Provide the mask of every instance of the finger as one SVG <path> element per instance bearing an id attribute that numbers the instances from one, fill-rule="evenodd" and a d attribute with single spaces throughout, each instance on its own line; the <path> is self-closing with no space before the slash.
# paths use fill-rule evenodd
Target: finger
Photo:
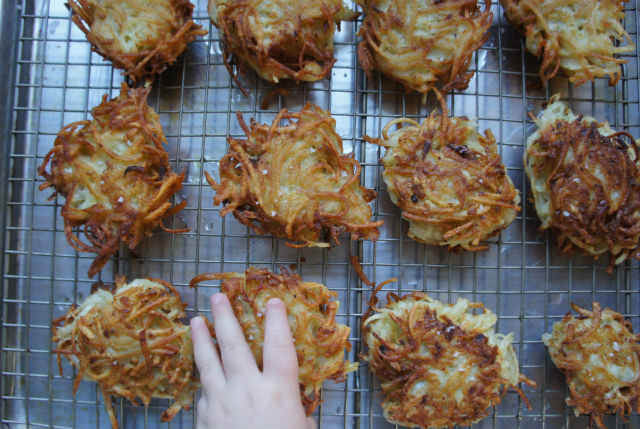
<path id="1" fill-rule="evenodd" d="M 196 412 L 197 413 L 196 422 L 197 422 L 196 427 L 198 429 L 204 429 L 208 427 L 206 423 L 208 414 L 209 414 L 208 409 L 208 405 L 206 397 L 203 392 L 200 398 L 197 403 Z"/>
<path id="2" fill-rule="evenodd" d="M 253 355 L 245 339 L 244 334 L 233 312 L 232 308 L 226 295 L 219 293 L 215 293 L 211 298 L 211 302 L 216 335 L 221 354 L 223 369 L 227 379 L 235 376 L 242 375 L 253 372 L 258 373 L 258 369 Z"/>
<path id="3" fill-rule="evenodd" d="M 224 374 L 218 353 L 213 343 L 209 330 L 204 321 L 201 317 L 193 317 L 190 322 L 193 344 L 194 358 L 200 374 L 201 383 L 203 387 L 203 392 L 220 387 L 225 384 L 225 378 Z"/>
<path id="4" fill-rule="evenodd" d="M 276 298 L 273 298 L 267 302 L 266 309 L 265 332 L 263 359 L 264 374 L 287 379 L 295 379 L 297 382 L 298 374 L 298 363 L 297 356 L 287 318 L 286 309 L 282 301 Z"/>
<path id="5" fill-rule="evenodd" d="M 307 417 L 306 420 L 306 429 L 315 429 L 317 428 L 317 424 L 315 419 L 312 417 Z"/>

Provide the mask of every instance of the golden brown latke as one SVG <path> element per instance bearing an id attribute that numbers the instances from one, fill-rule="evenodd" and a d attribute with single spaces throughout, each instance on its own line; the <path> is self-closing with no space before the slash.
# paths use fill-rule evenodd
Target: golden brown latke
<path id="1" fill-rule="evenodd" d="M 281 79 L 291 78 L 297 81 L 316 81 L 324 78 L 330 71 L 336 60 L 333 56 L 333 39 L 336 26 L 340 27 L 340 20 L 351 20 L 357 16 L 339 0 L 209 0 L 208 10 L 212 22 L 219 28 L 223 38 L 224 62 L 236 82 L 237 78 L 230 65 L 232 55 L 237 62 L 249 64 L 264 80 L 277 83 Z"/>
<path id="2" fill-rule="evenodd" d="M 363 39 L 358 46 L 357 54 L 360 64 L 369 77 L 374 69 L 401 83 L 409 90 L 414 90 L 425 94 L 439 86 L 442 92 L 466 88 L 474 72 L 467 70 L 473 54 L 487 39 L 489 35 L 488 30 L 492 21 L 491 0 L 484 0 L 484 11 L 480 12 L 477 0 L 355 0 L 365 11 L 365 17 L 358 33 Z"/>
<path id="3" fill-rule="evenodd" d="M 383 146 L 387 149 L 382 161 L 384 167 L 383 176 L 391 199 L 402 211 L 402 216 L 410 221 L 409 238 L 432 245 L 448 246 L 449 250 L 486 250 L 488 246 L 478 244 L 483 240 L 498 233 L 514 220 L 519 209 L 520 197 L 508 175 L 497 151 L 497 144 L 490 130 L 486 130 L 484 136 L 477 131 L 477 124 L 465 117 L 447 117 L 446 103 L 441 98 L 443 114 L 439 114 L 435 111 L 420 124 L 412 119 L 400 118 L 389 122 L 383 129 L 383 140 L 364 137 L 369 141 Z M 387 132 L 395 124 L 407 124 L 395 132 L 390 137 Z"/>
<path id="4" fill-rule="evenodd" d="M 579 314 L 576 318 L 569 313 L 560 321 L 554 324 L 551 334 L 545 333 L 542 338 L 555 365 L 565 374 L 569 389 L 569 395 L 566 399 L 567 404 L 573 407 L 576 415 L 588 413 L 600 428 L 605 429 L 602 419 L 603 415 L 617 413 L 623 418 L 635 408 L 636 412 L 640 412 L 638 397 L 640 393 L 640 337 L 634 334 L 631 325 L 620 313 L 607 309 L 602 312 L 599 303 L 593 302 L 593 311 L 588 311 L 572 303 L 572 309 Z"/>
<path id="5" fill-rule="evenodd" d="M 571 81 L 578 85 L 598 77 L 609 76 L 609 84 L 614 86 L 621 76 L 621 64 L 628 61 L 614 57 L 618 53 L 635 52 L 635 47 L 620 21 L 624 18 L 624 0 L 500 0 L 507 18 L 525 36 L 527 49 L 542 60 L 540 71 L 540 77 L 544 84 L 556 75 L 561 67 Z M 624 40 L 629 43 L 622 45 Z"/>
<path id="6" fill-rule="evenodd" d="M 382 404 L 385 418 L 392 423 L 410 427 L 436 428 L 471 425 L 488 415 L 490 408 L 498 404 L 508 388 L 515 389 L 529 406 L 528 401 L 517 385 L 521 381 L 534 386 L 534 382 L 519 373 L 517 358 L 512 345 L 513 334 L 503 335 L 495 333 L 496 315 L 489 310 L 477 315 L 469 313 L 469 309 L 482 308 L 482 304 L 470 302 L 462 298 L 455 304 L 444 304 L 423 293 L 415 292 L 400 298 L 392 292 L 387 295 L 387 304 L 382 308 L 376 308 L 377 300 L 376 294 L 386 282 L 376 288 L 369 303 L 369 309 L 363 316 L 363 338 L 368 350 L 360 358 L 368 363 L 369 368 L 380 380 L 384 398 Z"/>
<path id="7" fill-rule="evenodd" d="M 631 256 L 640 260 L 640 155 L 638 144 L 629 133 L 613 131 L 607 123 L 598 123 L 594 118 L 575 115 L 556 95 L 552 97 L 547 107 L 535 120 L 538 130 L 528 138 L 524 159 L 525 171 L 530 180 L 537 213 L 542 223 L 541 230 L 552 228 L 558 235 L 558 244 L 564 252 L 570 253 L 577 248 L 595 256 L 608 252 L 612 255 L 608 271 Z"/>
<path id="8" fill-rule="evenodd" d="M 378 227 L 383 221 L 371 222 L 372 212 L 368 203 L 375 198 L 375 191 L 359 186 L 360 164 L 353 156 L 343 155 L 342 140 L 335 130 L 335 122 L 328 112 L 308 102 L 301 112 L 293 113 L 285 109 L 281 110 L 271 125 L 259 124 L 252 119 L 249 129 L 238 111 L 238 120 L 247 137 L 246 141 L 228 137 L 229 151 L 219 162 L 220 184 L 216 183 L 209 174 L 205 173 L 208 182 L 216 192 L 213 204 L 226 206 L 220 212 L 223 217 L 230 212 L 241 222 L 261 234 L 270 233 L 277 237 L 303 241 L 302 245 L 286 244 L 292 247 L 315 246 L 328 247 L 331 240 L 338 244 L 338 235 L 343 232 L 350 232 L 353 239 L 376 240 L 379 236 Z M 327 242 L 318 242 L 323 231 Z M 289 120 L 289 125 L 279 126 L 282 120 Z"/>
<path id="9" fill-rule="evenodd" d="M 162 218 L 172 215 L 184 207 L 185 201 L 173 207 L 169 200 L 182 186 L 184 173 L 178 175 L 173 172 L 169 163 L 168 155 L 162 145 L 166 140 L 157 115 L 146 103 L 150 89 L 141 88 L 130 89 L 123 82 L 120 95 L 116 98 L 107 102 L 107 94 L 103 98 L 101 104 L 91 110 L 94 119 L 76 122 L 65 126 L 60 132 L 38 171 L 47 181 L 40 186 L 40 191 L 52 186 L 55 190 L 52 199 L 58 192 L 67 198 L 60 214 L 64 219 L 65 234 L 70 245 L 78 251 L 98 253 L 87 274 L 92 278 L 106 263 L 111 255 L 116 252 L 121 241 L 133 249 L 143 237 L 151 235 L 154 228 L 159 225 L 166 231 L 179 232 L 168 230 L 161 223 Z M 73 233 L 73 228 L 82 226 L 87 242 L 83 241 Z M 50 163 L 50 172 L 45 171 Z"/>
<path id="10" fill-rule="evenodd" d="M 264 316 L 266 304 L 271 298 L 278 298 L 285 304 L 298 358 L 301 399 L 307 415 L 311 414 L 321 401 L 320 392 L 323 381 L 330 379 L 336 382 L 344 382 L 348 373 L 357 370 L 357 364 L 344 359 L 344 352 L 352 349 L 349 340 L 350 327 L 334 321 L 339 307 L 339 301 L 333 300 L 337 295 L 322 284 L 307 282 L 303 282 L 299 276 L 281 268 L 282 274 L 275 274 L 266 269 L 249 268 L 243 273 L 202 274 L 191 280 L 191 286 L 206 280 L 222 280 L 221 290 L 229 299 L 260 369 L 262 369 L 262 353 L 264 337 Z"/>
<path id="11" fill-rule="evenodd" d="M 118 429 L 118 423 L 111 401 L 111 396 L 120 396 L 128 399 L 136 406 L 138 397 L 147 407 L 152 397 L 169 398 L 175 401 L 162 415 L 162 421 L 169 421 L 183 408 L 188 409 L 194 394 L 201 387 L 194 374 L 194 363 L 190 328 L 178 320 L 185 317 L 185 306 L 177 291 L 168 283 L 158 279 L 137 279 L 127 284 L 124 277 L 119 276 L 113 289 L 98 288 L 78 307 L 72 306 L 65 316 L 53 321 L 53 342 L 57 343 L 56 353 L 61 376 L 62 372 L 61 356 L 65 355 L 77 372 L 74 383 L 74 395 L 82 378 L 97 382 L 103 395 L 112 427 Z"/>
<path id="12" fill-rule="evenodd" d="M 196 37 L 208 33 L 191 19 L 194 6 L 187 0 L 68 0 L 69 5 L 73 11 L 72 20 L 85 34 L 94 51 L 112 62 L 115 67 L 125 70 L 125 74 L 135 81 L 164 71 L 168 65 L 173 63 L 177 58 Z"/>

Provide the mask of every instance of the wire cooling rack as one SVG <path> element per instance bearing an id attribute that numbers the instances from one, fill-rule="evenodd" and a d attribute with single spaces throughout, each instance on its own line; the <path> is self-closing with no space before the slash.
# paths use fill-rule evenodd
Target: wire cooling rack
<path id="1" fill-rule="evenodd" d="M 341 304 L 338 320 L 352 327 L 350 360 L 356 360 L 361 348 L 359 325 L 371 289 L 358 282 L 348 258 L 358 254 L 367 275 L 377 282 L 396 276 L 400 280 L 389 288 L 401 293 L 419 289 L 448 302 L 463 296 L 481 302 L 499 315 L 498 332 L 515 332 L 515 346 L 523 373 L 538 383 L 538 389 L 524 388 L 534 408 L 527 410 L 514 392 L 508 393 L 501 404 L 475 428 L 585 428 L 589 419 L 575 416 L 564 402 L 566 387 L 562 375 L 554 368 L 539 337 L 569 310 L 570 301 L 589 308 L 594 300 L 625 314 L 638 332 L 640 315 L 638 262 L 628 262 L 607 275 L 607 261 L 577 255 L 569 258 L 559 253 L 551 234 L 538 234 L 539 221 L 528 199 L 529 190 L 522 167 L 523 143 L 534 127 L 526 112 L 537 112 L 552 93 L 560 93 L 576 112 L 592 115 L 639 137 L 639 55 L 628 55 L 622 80 L 612 89 L 603 78 L 574 89 L 563 77 L 554 78 L 546 89 L 538 86 L 538 61 L 524 52 L 522 39 L 504 18 L 499 5 L 493 4 L 494 20 L 489 39 L 474 57 L 475 76 L 466 90 L 446 97 L 452 114 L 477 117 L 481 129 L 490 128 L 498 140 L 504 165 L 524 198 L 521 214 L 484 252 L 452 254 L 440 248 L 418 244 L 406 238 L 407 225 L 389 199 L 380 176 L 381 149 L 363 142 L 364 134 L 378 136 L 385 123 L 398 116 L 424 118 L 438 103 L 404 92 L 400 86 L 377 74 L 368 80 L 356 61 L 357 23 L 344 23 L 336 38 L 336 62 L 330 80 L 309 84 L 282 83 L 290 95 L 271 98 L 268 106 L 260 106 L 274 88 L 250 73 L 241 79 L 250 94 L 245 97 L 232 83 L 222 60 L 218 33 L 209 23 L 204 0 L 197 1 L 195 18 L 210 34 L 193 42 L 185 56 L 156 79 L 149 103 L 158 112 L 168 139 L 168 149 L 176 170 L 185 170 L 185 185 L 177 200 L 187 200 L 187 207 L 170 220 L 172 228 L 190 227 L 190 233 L 172 235 L 159 231 L 131 253 L 123 247 L 98 277 L 107 283 L 119 272 L 132 279 L 143 276 L 162 277 L 176 286 L 188 304 L 188 314 L 209 313 L 207 299 L 217 285 L 188 289 L 188 281 L 199 272 L 241 271 L 250 265 L 275 269 L 281 264 L 297 271 L 308 281 L 320 281 L 338 293 Z M 94 383 L 83 381 L 75 398 L 72 394 L 72 369 L 65 363 L 63 376 L 57 370 L 51 342 L 51 320 L 88 295 L 93 281 L 86 274 L 93 255 L 76 253 L 66 242 L 59 213 L 60 201 L 48 201 L 49 192 L 39 192 L 36 170 L 63 124 L 84 119 L 105 93 L 116 96 L 123 76 L 92 52 L 84 36 L 71 22 L 63 0 L 2 1 L 3 87 L 9 88 L 2 99 L 4 152 L 0 198 L 7 201 L 2 212 L 2 290 L 0 416 L 3 427 L 110 427 L 103 401 Z M 202 178 L 205 170 L 217 177 L 217 162 L 226 151 L 226 135 L 242 136 L 234 112 L 269 123 L 281 107 L 298 110 L 309 100 L 331 111 L 347 152 L 353 152 L 362 164 L 362 183 L 379 191 L 373 206 L 376 219 L 385 220 L 377 243 L 343 240 L 342 246 L 330 249 L 289 249 L 282 240 L 255 234 L 212 206 L 213 192 Z M 379 384 L 363 365 L 342 384 L 325 383 L 322 405 L 315 412 L 320 428 L 391 428 L 382 415 Z M 115 401 L 122 427 L 193 427 L 197 410 L 180 412 L 169 425 L 158 419 L 168 400 L 153 400 L 149 409 Z M 639 0 L 627 3 L 625 26 L 637 46 Z M 604 419 L 609 428 L 639 428 L 640 420 L 634 414 L 626 423 L 614 416 Z"/>

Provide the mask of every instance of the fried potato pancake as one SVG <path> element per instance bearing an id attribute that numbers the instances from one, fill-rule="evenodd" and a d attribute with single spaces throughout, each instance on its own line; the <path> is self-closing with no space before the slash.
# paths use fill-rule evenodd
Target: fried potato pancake
<path id="1" fill-rule="evenodd" d="M 561 321 L 554 324 L 551 334 L 545 333 L 542 338 L 555 365 L 565 374 L 569 389 L 569 395 L 566 399 L 566 403 L 573 407 L 576 415 L 589 414 L 600 428 L 605 429 L 602 419 L 603 415 L 617 413 L 623 418 L 635 408 L 640 413 L 638 398 L 640 391 L 640 337 L 634 334 L 630 323 L 619 313 L 608 309 L 602 311 L 599 303 L 593 302 L 593 312 L 572 304 L 572 308 L 578 314 L 577 318 L 569 313 Z"/>
<path id="2" fill-rule="evenodd" d="M 60 214 L 64 219 L 65 234 L 70 245 L 78 251 L 98 253 L 87 274 L 92 277 L 101 270 L 112 254 L 116 252 L 121 241 L 132 249 L 158 225 L 168 232 L 182 232 L 186 230 L 168 230 L 161 223 L 162 218 L 172 215 L 184 207 L 185 201 L 173 207 L 169 199 L 182 188 L 184 173 L 178 175 L 172 171 L 167 153 L 162 145 L 166 140 L 157 114 L 146 103 L 150 88 L 129 89 L 123 82 L 119 97 L 108 101 L 105 94 L 101 104 L 91 109 L 93 119 L 71 123 L 61 130 L 38 171 L 47 181 L 40 186 L 40 191 L 50 187 L 56 188 L 52 198 L 58 193 L 67 198 Z M 88 242 L 82 240 L 73 233 L 74 227 L 81 227 Z"/>
<path id="3" fill-rule="evenodd" d="M 410 222 L 408 236 L 417 241 L 433 245 L 448 246 L 449 250 L 486 250 L 488 246 L 478 244 L 487 237 L 497 234 L 514 220 L 519 209 L 520 196 L 508 175 L 497 151 L 497 144 L 490 130 L 486 130 L 484 136 L 478 132 L 476 123 L 465 117 L 447 117 L 446 103 L 442 100 L 442 115 L 435 111 L 420 124 L 412 119 L 400 118 L 389 122 L 383 129 L 383 139 L 364 138 L 368 141 L 387 147 L 382 161 L 384 169 L 382 175 L 391 199 L 402 211 L 402 216 Z M 399 124 L 401 128 L 389 136 L 389 128 Z"/>
<path id="4" fill-rule="evenodd" d="M 366 13 L 358 34 L 362 39 L 357 48 L 358 61 L 369 77 L 374 69 L 403 84 L 407 89 L 426 94 L 438 86 L 440 91 L 447 92 L 456 89 L 465 89 L 473 75 L 473 71 L 467 71 L 474 53 L 487 39 L 489 35 L 488 30 L 492 21 L 491 0 L 484 0 L 484 11 L 481 12 L 476 0 L 356 0 Z"/>
<path id="5" fill-rule="evenodd" d="M 194 361 L 190 328 L 178 320 L 185 317 L 186 304 L 182 302 L 178 293 L 170 284 L 158 279 L 137 279 L 127 284 L 124 277 L 119 276 L 113 289 L 98 288 L 79 306 L 72 306 L 65 316 L 53 321 L 53 342 L 58 344 L 54 351 L 57 355 L 59 370 L 62 376 L 61 356 L 65 356 L 77 372 L 74 383 L 74 395 L 82 379 L 95 381 L 99 386 L 104 398 L 112 427 L 118 429 L 118 422 L 111 401 L 111 395 L 127 398 L 136 406 L 138 397 L 146 407 L 152 398 L 168 398 L 176 401 L 161 415 L 162 421 L 169 421 L 183 408 L 188 409 L 194 394 L 201 386 L 194 374 Z"/>
<path id="6" fill-rule="evenodd" d="M 638 144 L 629 133 L 613 131 L 606 122 L 598 123 L 594 118 L 575 115 L 556 95 L 551 98 L 548 105 L 535 120 L 538 130 L 528 138 L 524 159 L 525 170 L 530 181 L 537 213 L 542 223 L 541 230 L 552 228 L 558 234 L 558 244 L 563 251 L 570 253 L 577 248 L 595 257 L 609 251 L 612 255 L 609 270 L 631 256 L 640 259 L 640 158 Z"/>
<path id="7" fill-rule="evenodd" d="M 245 140 L 228 137 L 229 151 L 219 162 L 220 184 L 216 183 L 209 174 L 205 173 L 208 182 L 216 192 L 214 199 L 214 205 L 224 204 L 220 214 L 224 216 L 231 212 L 241 222 L 261 234 L 269 233 L 278 237 L 302 241 L 299 245 L 287 243 L 291 247 L 317 246 L 328 247 L 331 240 L 339 245 L 338 234 L 349 231 L 352 239 L 376 240 L 379 236 L 378 227 L 383 221 L 371 221 L 372 211 L 368 203 L 375 198 L 376 192 L 359 185 L 361 165 L 354 157 L 343 154 L 342 140 L 335 130 L 335 121 L 328 112 L 308 102 L 301 112 L 294 113 L 285 109 L 281 110 L 271 125 L 260 124 L 252 120 L 249 128 L 238 111 L 238 120 L 247 137 Z M 318 241 L 324 231 L 326 242 Z M 289 121 L 287 125 L 278 125 L 285 120 Z"/>
<path id="8" fill-rule="evenodd" d="M 277 83 L 281 79 L 293 78 L 297 81 L 317 81 L 327 76 L 336 60 L 333 55 L 333 41 L 336 25 L 339 29 L 341 20 L 352 20 L 357 16 L 340 0 L 209 0 L 208 9 L 212 23 L 219 28 L 223 39 L 224 60 L 226 67 L 237 82 L 237 77 L 231 66 L 232 57 L 242 65 L 247 63 L 265 80 Z"/>
<path id="9" fill-rule="evenodd" d="M 609 85 L 615 85 L 621 76 L 621 64 L 628 62 L 614 56 L 618 54 L 635 52 L 635 47 L 620 21 L 624 18 L 624 0 L 500 0 L 507 18 L 525 37 L 527 50 L 543 60 L 540 69 L 540 77 L 543 83 L 554 77 L 561 68 L 571 81 L 578 85 L 598 77 L 609 76 Z"/>
<path id="10" fill-rule="evenodd" d="M 473 315 L 469 310 L 483 307 L 460 297 L 456 304 L 444 304 L 423 293 L 415 292 L 400 298 L 394 293 L 387 294 L 387 304 L 382 308 L 375 307 L 378 301 L 376 295 L 384 283 L 376 288 L 363 319 L 363 337 L 368 351 L 360 356 L 362 360 L 368 362 L 370 371 L 380 379 L 384 397 L 382 405 L 385 418 L 391 423 L 411 427 L 434 428 L 471 425 L 488 415 L 490 408 L 500 403 L 502 397 L 510 387 L 517 391 L 528 405 L 528 401 L 517 385 L 521 381 L 534 386 L 534 382 L 519 374 L 517 357 L 512 345 L 513 334 L 504 335 L 495 333 L 496 315 L 487 309 L 481 314 Z"/>
<path id="11" fill-rule="evenodd" d="M 192 20 L 193 5 L 187 0 L 67 0 L 73 12 L 72 20 L 86 36 L 94 51 L 106 59 L 110 60 L 116 68 L 124 69 L 126 74 L 134 81 L 139 81 L 154 74 L 164 71 L 168 65 L 173 63 L 177 58 L 197 36 L 208 34 Z"/>
<path id="12" fill-rule="evenodd" d="M 289 325 L 293 336 L 298 359 L 301 400 L 308 416 L 321 403 L 320 392 L 324 380 L 345 381 L 347 374 L 356 370 L 358 365 L 344 359 L 344 353 L 352 348 L 349 339 L 350 327 L 336 322 L 335 317 L 339 307 L 339 301 L 333 299 L 338 295 L 321 284 L 302 281 L 299 276 L 281 268 L 282 274 L 275 274 L 266 269 L 250 268 L 243 273 L 201 274 L 191 281 L 191 286 L 206 280 L 222 280 L 221 290 L 229 299 L 260 369 L 262 370 L 262 357 L 266 303 L 272 298 L 278 298 L 286 305 Z"/>

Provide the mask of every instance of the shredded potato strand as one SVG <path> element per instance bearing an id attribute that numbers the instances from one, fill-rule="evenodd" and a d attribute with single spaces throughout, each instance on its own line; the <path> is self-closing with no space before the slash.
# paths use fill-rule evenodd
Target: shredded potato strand
<path id="1" fill-rule="evenodd" d="M 553 78 L 561 68 L 577 86 L 598 77 L 609 76 L 609 85 L 615 85 L 621 77 L 621 64 L 628 61 L 614 57 L 618 54 L 635 52 L 635 47 L 620 21 L 624 18 L 624 0 L 500 0 L 507 17 L 522 33 L 526 39 L 526 46 L 529 51 L 543 60 L 540 70 L 540 76 L 543 82 Z"/>
<path id="2" fill-rule="evenodd" d="M 184 207 L 184 202 L 172 207 L 169 199 L 182 188 L 184 173 L 178 175 L 172 171 L 167 154 L 162 145 L 166 140 L 157 115 L 146 103 L 150 89 L 130 89 L 123 83 L 120 96 L 108 102 L 105 94 L 101 104 L 92 109 L 93 120 L 76 122 L 65 126 L 60 132 L 38 171 L 47 181 L 39 189 L 56 188 L 52 198 L 58 193 L 67 198 L 60 214 L 64 217 L 64 227 L 67 240 L 75 250 L 98 253 L 89 270 L 90 278 L 99 272 L 122 241 L 132 249 L 146 236 L 150 236 L 154 228 L 161 224 L 162 218 L 173 214 Z M 74 234 L 74 227 L 82 227 L 86 242 Z"/>
<path id="3" fill-rule="evenodd" d="M 343 155 L 342 141 L 335 130 L 335 122 L 328 112 L 308 103 L 301 112 L 295 113 L 283 109 L 271 125 L 259 124 L 252 120 L 249 128 L 238 112 L 238 119 L 247 136 L 246 140 L 229 138 L 229 151 L 220 161 L 220 183 L 216 183 L 208 173 L 206 178 L 216 192 L 214 205 L 224 204 L 221 216 L 232 212 L 239 221 L 262 234 L 269 233 L 279 237 L 302 241 L 301 246 L 328 246 L 331 240 L 339 245 L 338 234 L 348 231 L 353 239 L 363 238 L 375 241 L 379 235 L 378 227 L 383 221 L 371 221 L 372 213 L 368 204 L 375 196 L 375 191 L 359 186 L 360 163 L 351 156 Z M 323 231 L 327 242 L 319 242 Z M 289 121 L 288 125 L 278 125 L 283 121 Z"/>
<path id="4" fill-rule="evenodd" d="M 200 387 L 194 372 L 192 344 L 189 327 L 178 321 L 185 317 L 185 306 L 178 293 L 170 284 L 158 279 L 136 280 L 126 285 L 124 277 L 117 277 L 114 290 L 102 288 L 97 290 L 78 307 L 73 306 L 66 315 L 53 321 L 53 341 L 58 344 L 54 351 L 57 355 L 60 372 L 62 375 L 61 356 L 65 356 L 78 371 L 74 385 L 74 395 L 82 378 L 97 382 L 105 400 L 112 427 L 118 429 L 118 422 L 111 404 L 111 395 L 125 397 L 136 405 L 138 397 L 147 407 L 152 397 L 170 398 L 175 401 L 162 415 L 162 421 L 169 421 L 183 408 L 187 408 L 192 401 L 192 396 Z"/>
<path id="5" fill-rule="evenodd" d="M 472 55 L 487 39 L 489 35 L 488 30 L 492 21 L 491 0 L 484 0 L 484 11 L 480 12 L 477 2 L 472 0 L 356 0 L 365 12 L 365 18 L 358 33 L 364 39 L 358 46 L 357 54 L 360 64 L 368 75 L 375 69 L 400 82 L 409 90 L 414 90 L 425 94 L 439 86 L 442 92 L 466 88 L 474 72 L 467 71 Z"/>
<path id="6" fill-rule="evenodd" d="M 392 121 L 383 128 L 383 140 L 367 139 L 388 148 L 383 160 L 383 176 L 392 201 L 401 208 L 403 217 L 411 222 L 409 236 L 416 240 L 430 244 L 448 246 L 450 250 L 485 250 L 486 246 L 480 245 L 480 241 L 498 233 L 512 222 L 519 210 L 520 197 L 501 162 L 496 143 L 490 131 L 486 131 L 484 136 L 477 132 L 477 126 L 466 118 L 458 117 L 448 118 L 445 101 L 441 98 L 443 113 L 439 114 L 435 111 L 420 124 L 412 120 L 403 118 Z M 397 124 L 402 126 L 390 137 L 389 129 Z"/>
<path id="7" fill-rule="evenodd" d="M 606 429 L 602 419 L 606 414 L 617 413 L 623 418 L 634 410 L 640 412 L 638 397 L 640 393 L 640 337 L 634 334 L 631 325 L 621 314 L 609 309 L 602 310 L 599 303 L 593 302 L 593 312 L 572 304 L 572 308 L 578 314 L 577 318 L 569 313 L 561 321 L 554 324 L 551 334 L 545 334 L 542 338 L 549 351 L 554 364 L 565 374 L 569 389 L 567 404 L 573 407 L 576 414 L 588 414 L 600 429 Z"/>
<path id="8" fill-rule="evenodd" d="M 339 306 L 339 301 L 334 300 L 337 294 L 321 284 L 302 281 L 300 277 L 282 268 L 282 274 L 275 274 L 265 269 L 250 268 L 243 273 L 202 274 L 191 280 L 191 287 L 205 280 L 222 280 L 221 291 L 227 295 L 238 318 L 258 365 L 262 370 L 262 354 L 264 337 L 265 307 L 270 298 L 278 298 L 285 304 L 298 358 L 301 399 L 308 416 L 321 402 L 320 390 L 324 380 L 345 381 L 347 374 L 357 369 L 357 364 L 344 359 L 344 353 L 352 348 L 348 340 L 350 327 L 337 323 L 335 319 Z"/>

